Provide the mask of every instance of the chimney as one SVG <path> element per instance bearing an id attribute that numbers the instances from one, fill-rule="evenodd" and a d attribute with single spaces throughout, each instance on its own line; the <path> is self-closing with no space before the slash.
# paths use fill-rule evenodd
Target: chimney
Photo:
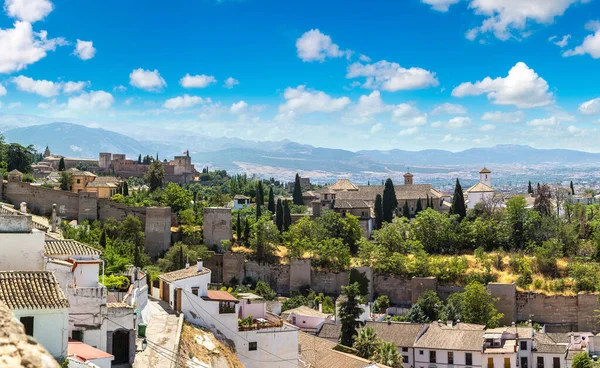
<path id="1" fill-rule="evenodd" d="M 391 319 L 388 318 L 387 323 L 389 325 L 391 325 Z"/>
<path id="2" fill-rule="evenodd" d="M 318 310 L 321 314 L 322 312 L 322 302 L 319 302 L 318 306 Z"/>
<path id="3" fill-rule="evenodd" d="M 20 211 L 23 213 L 27 213 L 27 206 L 26 202 L 21 202 L 20 205 Z"/>
<path id="4" fill-rule="evenodd" d="M 190 266 L 189 262 L 186 262 L 185 267 L 187 270 Z"/>
<path id="5" fill-rule="evenodd" d="M 453 321 L 451 320 L 447 320 L 447 321 L 446 323 L 448 327 L 452 327 L 453 325 Z"/>
<path id="6" fill-rule="evenodd" d="M 201 272 L 203 268 L 203 262 L 201 258 L 198 258 L 197 260 L 196 269 L 197 267 L 197 272 Z"/>
<path id="7" fill-rule="evenodd" d="M 52 211 L 51 226 L 51 230 L 52 232 L 56 232 L 57 217 L 56 214 L 56 204 L 53 204 Z"/>

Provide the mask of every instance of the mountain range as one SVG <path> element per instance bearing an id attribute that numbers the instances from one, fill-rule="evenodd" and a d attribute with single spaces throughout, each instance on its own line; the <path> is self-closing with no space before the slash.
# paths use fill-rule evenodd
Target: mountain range
<path id="1" fill-rule="evenodd" d="M 472 148 L 457 152 L 437 150 L 408 151 L 396 149 L 387 151 L 375 150 L 354 151 L 316 147 L 285 140 L 274 142 L 257 142 L 234 138 L 212 138 L 200 136 L 189 136 L 177 142 L 140 141 L 115 132 L 98 128 L 91 128 L 76 124 L 55 122 L 47 124 L 17 127 L 2 132 L 8 142 L 17 142 L 24 145 L 33 144 L 40 152 L 48 145 L 52 152 L 71 157 L 94 158 L 101 152 L 124 153 L 129 157 L 136 158 L 140 154 L 149 154 L 169 158 L 189 149 L 194 163 L 234 171 L 249 170 L 260 174 L 263 168 L 271 168 L 266 171 L 301 171 L 328 174 L 342 174 L 355 175 L 361 173 L 404 172 L 408 167 L 415 172 L 431 172 L 450 171 L 452 167 L 496 165 L 563 165 L 600 163 L 600 154 L 564 149 L 538 149 L 523 145 L 500 145 L 484 148 Z"/>

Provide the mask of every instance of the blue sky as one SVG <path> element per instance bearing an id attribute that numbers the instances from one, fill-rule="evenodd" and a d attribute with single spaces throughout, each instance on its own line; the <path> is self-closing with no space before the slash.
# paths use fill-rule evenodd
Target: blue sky
<path id="1" fill-rule="evenodd" d="M 0 125 L 69 121 L 95 127 L 102 127 L 144 139 L 177 138 L 179 134 L 266 140 L 288 139 L 319 146 L 349 149 L 415 149 L 436 148 L 452 150 L 499 144 L 525 144 L 545 148 L 571 148 L 599 152 L 600 102 L 600 0 L 419 0 L 357 2 L 337 1 L 198 0 L 194 1 L 127 1 L 5 0 L 0 19 Z"/>

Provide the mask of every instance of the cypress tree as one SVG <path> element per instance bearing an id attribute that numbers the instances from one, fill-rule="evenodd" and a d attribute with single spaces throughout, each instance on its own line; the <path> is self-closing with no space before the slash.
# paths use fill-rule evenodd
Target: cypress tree
<path id="1" fill-rule="evenodd" d="M 269 190 L 268 206 L 268 210 L 273 214 L 274 214 L 276 210 L 275 205 L 274 195 L 273 191 L 273 187 L 271 186 Z"/>
<path id="2" fill-rule="evenodd" d="M 283 220 L 283 231 L 287 231 L 291 225 L 292 221 L 291 219 L 291 215 L 289 205 L 289 201 L 285 200 L 283 206 L 283 215 L 284 213 Z"/>
<path id="3" fill-rule="evenodd" d="M 295 179 L 295 181 L 293 191 L 293 203 L 296 205 L 303 205 L 304 203 L 303 201 L 302 190 L 300 182 L 300 178 L 297 172 Z"/>
<path id="4" fill-rule="evenodd" d="M 277 199 L 276 210 L 276 225 L 279 231 L 282 232 L 283 230 L 283 208 L 281 199 Z"/>
<path id="5" fill-rule="evenodd" d="M 104 229 L 103 229 L 101 233 L 100 239 L 99 240 L 99 244 L 102 248 L 106 248 L 106 233 Z"/>
<path id="6" fill-rule="evenodd" d="M 256 219 L 258 222 L 258 220 L 262 215 L 261 204 L 257 199 L 256 206 Z"/>
<path id="7" fill-rule="evenodd" d="M 571 194 L 574 195 L 575 195 L 575 192 L 572 180 L 570 183 Z"/>
<path id="8" fill-rule="evenodd" d="M 123 184 L 123 190 L 122 188 L 123 192 L 123 196 L 129 196 L 128 185 L 127 181 L 126 180 Z"/>
<path id="9" fill-rule="evenodd" d="M 531 181 L 529 181 L 528 186 L 528 192 L 529 194 L 533 194 L 534 192 L 532 186 Z"/>
<path id="10" fill-rule="evenodd" d="M 244 242 L 245 246 L 249 247 L 250 229 L 249 222 L 247 216 L 245 220 L 244 233 Z"/>
<path id="11" fill-rule="evenodd" d="M 239 211 L 237 215 L 236 232 L 237 242 L 240 243 L 242 238 L 242 229 L 241 222 L 240 213 Z"/>
<path id="12" fill-rule="evenodd" d="M 382 225 L 383 219 L 383 217 L 382 196 L 378 193 L 375 200 L 374 208 L 375 216 L 375 229 L 380 229 Z"/>
<path id="13" fill-rule="evenodd" d="M 388 222 L 392 222 L 393 216 L 398 204 L 392 180 L 389 178 L 385 181 L 385 185 L 382 200 L 383 217 L 383 221 Z"/>
<path id="14" fill-rule="evenodd" d="M 59 161 L 58 171 L 65 171 L 65 162 L 63 157 L 61 157 Z"/>
<path id="15" fill-rule="evenodd" d="M 541 188 L 539 181 L 537 184 L 537 188 L 536 193 L 539 193 Z"/>
<path id="16" fill-rule="evenodd" d="M 423 210 L 421 199 L 422 198 L 418 198 L 415 211 L 415 216 L 420 212 Z"/>
<path id="17" fill-rule="evenodd" d="M 179 269 L 183 269 L 185 267 L 184 252 L 183 248 L 183 244 L 180 244 L 179 261 Z"/>
<path id="18" fill-rule="evenodd" d="M 142 164 L 142 157 L 141 152 L 138 157 L 138 164 Z"/>
<path id="19" fill-rule="evenodd" d="M 459 181 L 457 177 L 451 208 L 451 213 L 459 215 L 461 220 L 466 216 L 466 212 L 464 195 Z"/>
<path id="20" fill-rule="evenodd" d="M 407 201 L 405 201 L 405 204 L 403 206 L 403 217 L 407 217 L 405 218 L 410 219 L 410 211 L 409 206 Z"/>

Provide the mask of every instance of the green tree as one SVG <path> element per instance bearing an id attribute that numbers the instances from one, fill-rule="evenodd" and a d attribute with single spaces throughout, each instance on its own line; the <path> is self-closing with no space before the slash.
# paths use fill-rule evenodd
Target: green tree
<path id="1" fill-rule="evenodd" d="M 289 205 L 289 201 L 285 200 L 283 204 L 283 220 L 282 229 L 283 231 L 287 231 L 291 225 L 292 223 L 291 214 Z"/>
<path id="2" fill-rule="evenodd" d="M 319 266 L 330 270 L 334 272 L 341 272 L 345 270 L 350 266 L 351 258 L 351 254 L 349 248 L 345 246 L 342 240 L 338 238 L 325 238 L 314 246 L 314 252 L 316 256 L 312 258 L 313 265 Z"/>
<path id="3" fill-rule="evenodd" d="M 500 319 L 503 317 L 503 314 L 498 312 L 494 304 L 494 299 L 484 284 L 474 281 L 466 286 L 463 294 L 462 311 L 462 321 L 468 323 L 479 324 L 484 325 L 488 328 L 494 328 L 498 327 Z"/>
<path id="4" fill-rule="evenodd" d="M 573 181 L 570 181 L 570 187 L 571 195 L 575 195 L 575 190 L 574 188 Z"/>
<path id="5" fill-rule="evenodd" d="M 15 143 L 10 143 L 4 147 L 4 154 L 7 165 L 7 171 L 11 171 L 16 169 L 22 173 L 27 173 L 31 171 L 32 156 L 34 150 L 32 146 L 25 147 L 19 144 Z"/>
<path id="6" fill-rule="evenodd" d="M 415 216 L 420 212 L 424 209 L 423 208 L 421 198 L 418 198 L 415 211 Z"/>
<path id="7" fill-rule="evenodd" d="M 572 368 L 592 368 L 593 366 L 593 362 L 592 360 L 586 351 L 583 351 L 583 352 L 576 354 L 573 359 Z"/>
<path id="8" fill-rule="evenodd" d="M 361 272 L 357 269 L 353 267 L 350 271 L 349 276 L 349 284 L 352 284 L 357 283 L 359 286 L 359 291 L 362 296 L 366 296 L 368 294 L 369 288 L 369 280 L 365 274 L 365 273 Z"/>
<path id="9" fill-rule="evenodd" d="M 178 212 L 190 208 L 193 198 L 192 193 L 188 190 L 184 189 L 177 184 L 172 182 L 167 184 L 166 188 L 162 191 L 161 200 L 161 204 L 165 206 L 171 207 L 172 211 L 177 213 Z"/>
<path id="10" fill-rule="evenodd" d="M 539 213 L 543 216 L 549 216 L 553 213 L 552 194 L 551 189 L 546 183 L 539 188 L 535 199 L 533 208 Z"/>
<path id="11" fill-rule="evenodd" d="M 375 356 L 375 360 L 379 363 L 393 368 L 401 368 L 403 367 L 402 363 L 403 359 L 399 352 L 397 347 L 392 343 L 388 342 L 384 342 L 379 348 Z"/>
<path id="12" fill-rule="evenodd" d="M 443 304 L 436 292 L 432 290 L 428 290 L 423 292 L 415 304 L 414 304 L 409 313 L 409 318 L 412 322 L 423 323 L 427 323 L 438 320 L 442 314 Z"/>
<path id="13" fill-rule="evenodd" d="M 157 261 L 158 266 L 162 272 L 169 272 L 185 268 L 186 263 L 195 264 L 198 259 L 207 259 L 210 255 L 210 253 L 206 247 L 201 245 L 188 245 L 181 242 L 177 242 L 166 252 L 164 256 Z"/>
<path id="14" fill-rule="evenodd" d="M 353 346 L 357 351 L 358 356 L 366 359 L 370 359 L 378 350 L 382 342 L 371 327 L 367 327 L 360 330 L 357 337 L 355 338 Z"/>
<path id="15" fill-rule="evenodd" d="M 277 199 L 276 210 L 276 220 L 275 218 L 276 225 L 281 234 L 282 231 L 283 233 L 283 216 L 284 218 L 283 212 L 283 208 L 281 199 Z"/>
<path id="16" fill-rule="evenodd" d="M 250 247 L 255 251 L 256 257 L 259 261 L 264 261 L 265 259 L 273 254 L 279 242 L 279 233 L 272 221 L 268 218 L 262 217 L 256 223 L 252 225 L 252 231 L 250 237 Z"/>
<path id="17" fill-rule="evenodd" d="M 378 195 L 377 193 L 374 206 L 375 218 L 375 228 L 376 230 L 381 228 L 383 221 L 383 212 L 382 201 L 382 197 L 379 193 Z"/>
<path id="18" fill-rule="evenodd" d="M 248 218 L 247 216 L 245 220 L 244 231 L 244 243 L 248 248 L 250 245 L 250 239 L 251 229 L 249 223 Z"/>
<path id="19" fill-rule="evenodd" d="M 531 181 L 529 181 L 528 186 L 528 193 L 530 194 L 534 194 L 534 190 L 533 190 Z"/>
<path id="20" fill-rule="evenodd" d="M 63 157 L 61 157 L 59 161 L 58 170 L 59 171 L 65 171 L 65 162 Z"/>
<path id="21" fill-rule="evenodd" d="M 456 181 L 454 193 L 452 201 L 451 209 L 451 213 L 454 214 L 459 215 L 460 219 L 463 219 L 466 215 L 465 201 L 463 191 L 458 179 L 457 177 Z"/>
<path id="22" fill-rule="evenodd" d="M 236 234 L 237 242 L 240 243 L 242 239 L 242 229 L 240 212 L 237 213 L 236 230 Z"/>
<path id="23" fill-rule="evenodd" d="M 66 171 L 62 171 L 60 174 L 60 177 L 59 181 L 60 185 L 60 189 L 64 191 L 70 191 L 74 181 L 73 177 L 71 173 Z"/>
<path id="24" fill-rule="evenodd" d="M 339 314 L 341 322 L 341 344 L 349 347 L 353 346 L 354 339 L 357 334 L 357 329 L 360 324 L 361 323 L 357 320 L 363 312 L 363 310 L 359 304 L 360 292 L 358 283 L 354 283 L 347 286 L 342 286 L 341 293 L 344 298 L 341 304 Z"/>
<path id="25" fill-rule="evenodd" d="M 404 218 L 410 219 L 410 211 L 409 206 L 407 201 L 405 201 L 405 202 L 402 209 L 402 214 Z"/>
<path id="26" fill-rule="evenodd" d="M 275 214 L 276 210 L 275 202 L 274 197 L 273 187 L 271 185 L 269 189 L 268 206 L 268 210 L 272 213 L 270 214 Z"/>
<path id="27" fill-rule="evenodd" d="M 443 313 L 444 320 L 450 320 L 454 321 L 463 320 L 463 293 L 454 293 L 449 296 L 446 302 Z"/>
<path id="28" fill-rule="evenodd" d="M 295 177 L 295 181 L 293 191 L 293 203 L 296 205 L 304 205 L 303 197 L 302 192 L 302 187 L 301 187 L 299 174 L 297 173 Z"/>
<path id="29" fill-rule="evenodd" d="M 123 187 L 122 192 L 123 196 L 129 196 L 129 193 L 128 184 L 126 180 L 124 183 L 123 181 Z"/>
<path id="30" fill-rule="evenodd" d="M 138 157 L 138 161 L 137 162 L 138 164 L 142 164 L 142 157 L 141 152 Z"/>
<path id="31" fill-rule="evenodd" d="M 387 310 L 390 306 L 390 301 L 387 295 L 381 295 L 376 299 L 375 303 L 377 310 L 381 313 L 387 313 Z"/>
<path id="32" fill-rule="evenodd" d="M 149 187 L 151 192 L 155 191 L 163 186 L 164 174 L 164 169 L 163 165 L 160 161 L 156 160 L 150 164 L 148 170 L 144 176 L 145 181 Z"/>
<path id="33" fill-rule="evenodd" d="M 262 281 L 258 281 L 254 290 L 256 294 L 262 296 L 265 300 L 270 301 L 275 299 L 276 297 L 276 292 L 273 290 L 271 288 L 266 282 Z"/>
<path id="34" fill-rule="evenodd" d="M 396 209 L 398 205 L 397 197 L 396 196 L 394 186 L 392 181 L 389 177 L 385 183 L 383 195 L 382 199 L 383 221 L 386 222 L 391 222 L 393 218 Z"/>
<path id="35" fill-rule="evenodd" d="M 107 243 L 106 236 L 106 232 L 103 228 L 100 238 L 99 243 L 100 247 L 105 248 L 106 248 Z"/>

